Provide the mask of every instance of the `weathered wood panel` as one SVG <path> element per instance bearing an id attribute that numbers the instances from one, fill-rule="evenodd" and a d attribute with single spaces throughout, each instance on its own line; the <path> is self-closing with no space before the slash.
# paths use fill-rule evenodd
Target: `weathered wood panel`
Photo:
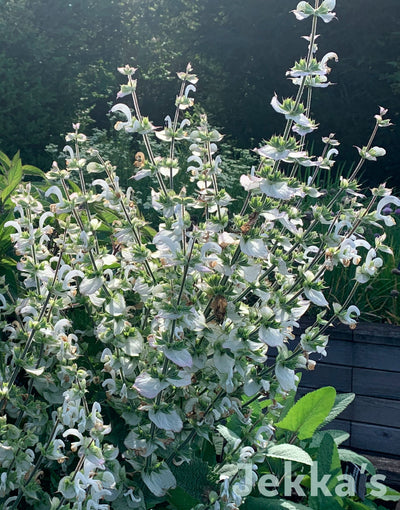
<path id="1" fill-rule="evenodd" d="M 303 371 L 301 379 L 301 386 L 312 388 L 318 388 L 324 386 L 334 386 L 337 391 L 343 393 L 352 391 L 352 368 L 350 367 L 329 364 L 319 362 L 313 371 Z"/>
<path id="2" fill-rule="evenodd" d="M 362 423 L 353 422 L 351 425 L 351 433 L 350 444 L 352 448 L 360 449 L 385 454 L 400 456 L 400 429 L 398 428 L 378 426 Z"/>
<path id="3" fill-rule="evenodd" d="M 355 330 L 353 330 L 353 341 L 357 342 L 370 343 L 380 345 L 388 345 L 396 347 L 399 347 L 400 343 L 400 326 L 395 326 L 387 324 L 359 324 Z"/>
<path id="4" fill-rule="evenodd" d="M 400 326 L 374 324 L 360 324 L 354 331 L 343 325 L 329 329 L 330 339 L 327 350 L 329 355 L 325 358 L 315 355 L 310 356 L 318 362 L 313 372 L 303 372 L 299 390 L 300 395 L 317 388 L 329 385 L 334 386 L 339 393 L 354 392 L 357 396 L 352 404 L 329 428 L 334 426 L 351 434 L 349 446 L 355 449 L 376 454 L 393 456 L 400 459 Z"/>
<path id="5" fill-rule="evenodd" d="M 400 373 L 378 370 L 374 370 L 358 368 L 355 368 L 353 372 L 353 389 L 356 394 L 368 396 L 392 399 L 400 399 Z"/>
<path id="6" fill-rule="evenodd" d="M 327 363 L 340 365 L 389 371 L 400 372 L 400 338 L 397 346 L 381 345 L 377 348 L 372 344 L 353 341 L 348 341 L 338 340 L 335 338 L 331 338 L 328 344 L 327 351 Z M 314 354 L 312 357 L 318 362 Z M 319 361 L 324 361 L 321 357 Z"/>
<path id="7" fill-rule="evenodd" d="M 350 420 L 355 422 L 370 423 L 372 422 L 377 425 L 387 426 L 389 424 L 399 427 L 400 425 L 400 401 L 387 399 L 378 399 L 376 398 L 357 395 L 352 405 L 347 408 L 346 411 L 341 414 L 342 419 Z"/>

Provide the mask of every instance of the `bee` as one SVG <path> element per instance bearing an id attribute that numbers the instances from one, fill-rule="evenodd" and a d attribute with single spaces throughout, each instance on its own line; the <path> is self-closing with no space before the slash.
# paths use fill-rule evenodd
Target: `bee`
<path id="1" fill-rule="evenodd" d="M 138 152 L 135 154 L 134 161 L 134 165 L 136 168 L 140 168 L 144 166 L 146 159 L 145 161 L 145 156 L 143 152 Z"/>
<path id="2" fill-rule="evenodd" d="M 227 305 L 227 301 L 225 297 L 221 295 L 216 295 L 213 300 L 211 306 L 216 318 L 219 323 L 222 323 L 225 317 L 226 313 Z"/>
<path id="3" fill-rule="evenodd" d="M 243 234 L 247 234 L 250 230 L 255 224 L 256 223 L 259 216 L 259 213 L 255 211 L 250 214 L 250 215 L 247 223 L 246 223 L 240 227 L 241 231 Z"/>
<path id="4" fill-rule="evenodd" d="M 116 240 L 115 240 L 113 236 L 109 237 L 111 238 L 113 253 L 113 255 L 115 255 L 120 252 L 122 247 L 121 243 L 120 243 Z"/>

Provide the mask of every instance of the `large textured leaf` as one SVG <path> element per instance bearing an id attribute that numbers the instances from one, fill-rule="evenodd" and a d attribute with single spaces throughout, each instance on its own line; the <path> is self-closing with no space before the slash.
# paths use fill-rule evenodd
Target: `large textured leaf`
<path id="1" fill-rule="evenodd" d="M 195 500 L 201 501 L 206 491 L 216 490 L 219 491 L 219 485 L 215 486 L 213 484 L 208 477 L 210 471 L 210 467 L 209 463 L 195 457 L 188 463 L 184 463 L 179 466 L 172 464 L 170 467 L 177 481 L 177 487 L 182 489 Z M 177 508 L 180 508 L 178 504 Z"/>
<path id="2" fill-rule="evenodd" d="M 312 440 L 310 444 L 310 448 L 318 448 L 320 445 L 325 434 L 328 433 L 334 440 L 337 446 L 339 445 L 347 440 L 350 436 L 350 434 L 341 430 L 322 430 L 324 431 L 319 431 L 314 434 Z"/>
<path id="3" fill-rule="evenodd" d="M 355 393 L 346 393 L 342 394 L 336 395 L 335 401 L 333 406 L 330 412 L 324 421 L 321 425 L 321 427 L 326 425 L 332 421 L 346 409 L 353 401 L 355 397 Z"/>
<path id="4" fill-rule="evenodd" d="M 325 434 L 320 446 L 317 459 L 318 461 L 318 472 L 319 476 L 324 476 L 322 475 L 329 474 L 333 476 L 332 480 L 327 485 L 329 489 L 333 488 L 338 481 L 334 479 L 341 473 L 341 465 L 337 447 L 331 435 L 329 434 Z"/>
<path id="5" fill-rule="evenodd" d="M 371 503 L 367 504 L 365 504 L 362 502 L 358 502 L 354 501 L 349 498 L 345 498 L 346 504 L 348 509 L 351 510 L 371 510 L 371 508 L 377 508 L 369 505 L 371 505 Z"/>
<path id="6" fill-rule="evenodd" d="M 340 509 L 341 507 L 337 500 L 333 497 L 335 494 L 335 487 L 338 485 L 339 481 L 337 477 L 342 474 L 341 465 L 337 447 L 331 435 L 325 433 L 318 452 L 317 461 L 314 467 L 318 476 L 318 481 L 324 480 L 324 477 L 328 477 L 324 486 L 327 488 L 331 495 L 325 495 L 320 488 L 318 490 L 317 495 L 310 495 L 309 500 L 309 507 L 320 510 L 333 510 Z"/>
<path id="7" fill-rule="evenodd" d="M 309 454 L 301 448 L 295 445 L 289 444 L 278 444 L 280 445 L 275 445 L 269 448 L 266 455 L 269 457 L 278 458 L 286 460 L 297 462 L 311 466 L 313 462 Z"/>
<path id="8" fill-rule="evenodd" d="M 218 474 L 220 479 L 221 480 L 225 478 L 231 478 L 238 473 L 238 465 L 237 463 L 235 464 L 224 464 L 222 468 L 218 470 Z"/>
<path id="9" fill-rule="evenodd" d="M 276 424 L 277 427 L 296 433 L 299 439 L 303 440 L 311 437 L 315 431 L 324 421 L 330 412 L 335 400 L 336 392 L 333 387 L 324 387 L 305 395 L 290 409 L 285 418 Z"/>

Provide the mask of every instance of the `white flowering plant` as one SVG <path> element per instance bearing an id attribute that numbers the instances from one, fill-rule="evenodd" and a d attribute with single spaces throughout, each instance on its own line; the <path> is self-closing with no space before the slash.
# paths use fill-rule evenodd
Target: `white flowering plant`
<path id="1" fill-rule="evenodd" d="M 306 435 L 304 424 L 291 428 L 301 414 L 293 403 L 301 370 L 312 370 L 327 348 L 329 327 L 337 320 L 354 327 L 360 312 L 351 302 L 355 292 L 377 274 L 383 262 L 378 253 L 387 251 L 384 229 L 392 225 L 382 208 L 400 202 L 385 185 L 373 190 L 368 197 L 360 192 L 356 178 L 364 162 L 384 155 L 385 150 L 372 144 L 378 130 L 389 125 L 384 107 L 378 112 L 370 140 L 359 151 L 360 160 L 349 179 L 341 179 L 339 191 L 322 204 L 316 176 L 333 168 L 339 145 L 332 134 L 324 138 L 320 157 L 311 156 L 306 149 L 306 137 L 319 127 L 310 116 L 312 91 L 330 85 L 328 61 L 338 57 L 332 52 L 317 60 L 317 23 L 334 19 L 335 0 L 315 1 L 314 6 L 301 1 L 293 12 L 298 20 L 312 18 L 307 54 L 287 72 L 298 92 L 294 98 L 272 98 L 271 107 L 285 118 L 284 134 L 274 135 L 254 150 L 260 162 L 239 178 L 247 195 L 238 214 L 229 212 L 235 198 L 219 185 L 221 162 L 217 147 L 223 136 L 201 115 L 198 125 L 190 125 L 184 113 L 193 106 L 197 80 L 190 65 L 177 75 L 181 83 L 174 115 L 166 117 L 164 128 L 156 127 L 140 111 L 134 67 L 127 66 L 117 69 L 126 79 L 117 97 L 132 100 L 133 108 L 120 101 L 111 110 L 119 118 L 114 128 L 141 138 L 142 148 L 135 157 L 133 179 L 150 179 L 153 223 L 149 225 L 136 204 L 134 191 L 120 187 L 117 169 L 97 151 L 76 124 L 67 136 L 65 168 L 55 163 L 46 175 L 46 186 L 23 183 L 13 192 L 14 218 L 7 222 L 17 256 L 21 287 L 18 296 L 12 293 L 3 278 L 0 296 L 1 327 L 0 400 L 0 502 L 5 510 L 24 508 L 60 510 L 116 510 L 124 508 L 233 509 L 244 506 L 251 489 L 243 492 L 240 465 L 250 466 L 252 484 L 256 485 L 259 467 L 264 474 L 274 459 L 313 460 L 301 440 L 310 438 L 334 407 L 334 390 L 327 390 L 319 417 Z M 356 265 L 355 285 L 343 303 L 327 302 L 323 277 L 330 269 Z M 274 508 L 308 508 L 302 504 L 275 497 Z M 300 320 L 309 310 L 316 320 L 300 335 Z M 184 167 L 177 155 L 181 144 L 191 151 Z M 298 177 L 303 166 L 313 170 L 305 183 Z M 354 508 L 348 503 L 334 499 L 340 508 Z M 314 508 L 322 508 L 315 498 L 308 503 Z M 370 234 L 378 228 L 383 232 L 378 238 Z M 183 174 L 190 182 L 182 187 Z"/>

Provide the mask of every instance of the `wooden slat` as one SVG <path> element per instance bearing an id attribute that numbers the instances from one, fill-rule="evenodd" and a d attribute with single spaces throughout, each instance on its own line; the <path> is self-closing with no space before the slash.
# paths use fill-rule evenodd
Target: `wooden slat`
<path id="1" fill-rule="evenodd" d="M 398 346 L 379 345 L 381 344 L 373 345 L 369 343 L 348 342 L 341 340 L 330 339 L 327 348 L 327 357 L 319 359 L 322 363 L 326 362 L 330 364 L 376 369 L 390 371 L 400 372 L 400 338 Z M 311 355 L 311 359 L 317 359 L 315 353 Z"/>
<path id="2" fill-rule="evenodd" d="M 305 371 L 302 373 L 301 384 L 302 387 L 317 388 L 324 386 L 334 386 L 338 392 L 351 392 L 352 384 L 352 369 L 349 367 L 335 365 L 331 365 L 327 363 L 317 363 L 314 371 Z"/>
<path id="3" fill-rule="evenodd" d="M 375 343 L 379 345 L 385 345 L 400 346 L 400 326 L 385 324 L 362 324 L 361 322 L 353 332 L 353 339 L 355 342 L 368 343 Z"/>
<path id="4" fill-rule="evenodd" d="M 377 452 L 381 454 L 400 455 L 400 429 L 359 423 L 353 422 L 351 426 L 351 432 L 350 445 L 353 448 Z"/>
<path id="5" fill-rule="evenodd" d="M 400 490 L 400 460 L 391 457 L 384 457 L 377 454 L 371 454 L 367 452 L 360 451 L 360 453 L 366 456 L 373 464 L 379 474 L 383 474 L 386 476 L 385 483 L 386 484 L 398 491 Z"/>
<path id="6" fill-rule="evenodd" d="M 350 434 L 350 441 L 351 439 L 351 422 L 349 421 L 344 420 L 340 419 L 336 419 L 329 423 L 326 428 L 333 430 L 331 429 L 341 430 L 346 432 Z M 344 445 L 348 445 L 348 441 L 345 442 L 347 443 L 343 443 Z"/>
<path id="7" fill-rule="evenodd" d="M 395 400 L 376 398 L 357 395 L 353 403 L 339 416 L 343 419 L 375 425 L 389 426 L 400 429 L 400 400 Z"/>
<path id="8" fill-rule="evenodd" d="M 380 345 L 387 345 L 400 346 L 400 326 L 387 324 L 365 323 L 359 323 L 355 330 L 350 330 L 348 326 L 339 323 L 333 327 L 329 328 L 327 333 L 332 340 L 341 340 L 349 342 L 370 343 L 376 343 Z M 313 321 L 309 319 L 302 319 L 299 330 L 294 331 L 296 335 L 300 336 L 301 332 L 309 326 L 313 324 Z"/>
<path id="9" fill-rule="evenodd" d="M 400 400 L 400 374 L 393 372 L 388 372 L 380 370 L 375 370 L 356 368 L 353 371 L 353 391 L 358 395 L 386 398 L 394 400 Z"/>
<path id="10" fill-rule="evenodd" d="M 327 357 L 321 357 L 319 361 L 323 363 L 327 363 L 335 365 L 353 366 L 354 356 L 354 345 L 352 342 L 330 338 L 326 349 L 327 353 Z M 318 357 L 314 353 L 309 356 L 314 360 L 318 361 Z"/>
<path id="11" fill-rule="evenodd" d="M 374 345 L 363 343 L 354 343 L 353 346 L 354 350 L 353 359 L 353 366 L 357 367 L 368 368 L 390 371 L 400 372 L 400 337 L 398 346 L 379 345 L 381 344 Z"/>

